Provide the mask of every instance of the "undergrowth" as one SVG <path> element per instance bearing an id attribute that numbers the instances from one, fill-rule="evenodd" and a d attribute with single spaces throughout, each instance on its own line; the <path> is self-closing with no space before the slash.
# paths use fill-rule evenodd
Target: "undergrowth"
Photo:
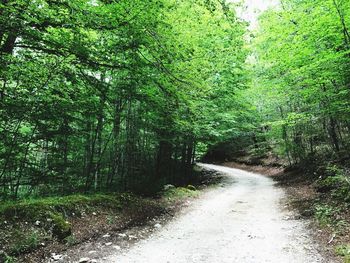
<path id="1" fill-rule="evenodd" d="M 131 217 L 131 221 L 140 222 L 147 219 L 149 215 L 163 213 L 167 202 L 171 203 L 191 197 L 196 197 L 199 193 L 194 186 L 190 186 L 177 188 L 173 186 L 166 190 L 161 192 L 160 199 L 143 198 L 129 193 L 117 194 L 74 195 L 62 197 L 54 197 L 39 199 L 32 199 L 8 202 L 0 204 L 0 262 L 10 263 L 15 262 L 15 257 L 34 251 L 46 245 L 55 240 L 69 247 L 75 245 L 79 242 L 73 232 L 71 223 L 73 218 L 77 218 L 77 220 L 88 220 L 87 214 L 93 216 L 102 211 L 106 216 L 106 223 L 111 226 L 116 223 L 116 215 L 126 214 Z"/>
<path id="2" fill-rule="evenodd" d="M 347 245 L 341 245 L 336 247 L 336 254 L 344 258 L 344 263 L 350 263 L 350 246 L 349 244 Z"/>
<path id="3" fill-rule="evenodd" d="M 22 254 L 31 252 L 37 249 L 42 245 L 55 239 L 70 246 L 78 242 L 72 234 L 72 227 L 69 220 L 97 210 L 112 211 L 118 213 L 125 207 L 131 207 L 137 205 L 141 205 L 139 198 L 131 194 L 97 194 L 88 196 L 80 195 L 74 195 L 62 197 L 54 197 L 38 199 L 32 199 L 8 202 L 0 204 L 0 251 L 4 251 L 0 256 L 0 262 L 13 262 L 13 256 L 17 256 Z"/>
<path id="4" fill-rule="evenodd" d="M 323 168 L 321 166 L 321 175 L 315 183 L 315 186 L 320 195 L 314 206 L 314 213 L 315 217 L 321 226 L 327 226 L 332 230 L 335 236 L 346 236 L 350 229 L 349 215 L 350 201 L 350 179 L 348 170 L 342 166 L 331 164 L 333 165 L 328 165 Z M 343 257 L 346 263 L 350 263 L 350 246 L 346 244 L 340 244 L 335 249 L 336 254 Z"/>
<path id="5" fill-rule="evenodd" d="M 198 196 L 199 192 L 199 191 L 196 190 L 194 186 L 190 185 L 185 188 L 186 187 L 171 188 L 166 191 L 164 191 L 163 196 L 168 200 L 181 199 L 183 198 L 194 197 Z"/>

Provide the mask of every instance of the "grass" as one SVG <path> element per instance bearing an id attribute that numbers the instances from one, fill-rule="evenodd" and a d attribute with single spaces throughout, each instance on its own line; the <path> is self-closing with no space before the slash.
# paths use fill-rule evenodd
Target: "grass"
<path id="1" fill-rule="evenodd" d="M 17 261 L 18 260 L 14 257 L 12 256 L 10 256 L 7 254 L 3 252 L 1 253 L 0 251 L 0 262 L 7 263 L 16 263 Z"/>
<path id="2" fill-rule="evenodd" d="M 194 190 L 196 189 L 192 186 L 188 186 L 187 188 L 181 187 L 176 188 L 172 188 L 164 192 L 163 191 L 163 195 L 167 200 L 171 201 L 177 199 L 181 199 L 198 196 L 199 192 L 200 191 Z"/>
<path id="3" fill-rule="evenodd" d="M 350 245 L 346 243 L 350 240 L 346 237 L 350 228 L 349 216 L 350 198 L 350 183 L 348 170 L 344 167 L 333 165 L 327 165 L 322 171 L 320 178 L 316 181 L 315 186 L 320 194 L 319 198 L 315 203 L 314 209 L 315 213 L 314 213 L 317 220 L 322 227 L 327 227 L 337 236 L 342 236 L 341 241 L 337 243 L 338 245 L 334 248 L 337 255 L 343 257 L 344 263 L 350 263 Z"/>
<path id="4" fill-rule="evenodd" d="M 323 204 L 319 203 L 315 205 L 315 216 L 319 223 L 323 226 L 331 225 L 335 225 L 336 223 L 334 218 L 336 213 L 340 212 L 339 211 L 338 208 L 335 207 L 328 204 Z"/>
<path id="5" fill-rule="evenodd" d="M 129 194 L 108 195 L 102 194 L 96 194 L 94 195 L 73 195 L 62 197 L 54 197 L 38 199 L 30 199 L 13 202 L 7 202 L 0 205 L 0 217 L 4 220 L 11 221 L 25 218 L 28 220 L 39 220 L 45 217 L 50 216 L 53 214 L 61 214 L 65 216 L 72 215 L 74 213 L 78 213 L 84 209 L 88 210 L 96 206 L 100 206 L 108 208 L 120 210 L 126 205 L 130 203 L 135 197 Z"/>
<path id="6" fill-rule="evenodd" d="M 80 216 L 82 212 L 93 211 L 97 208 L 106 208 L 119 211 L 126 207 L 133 205 L 142 205 L 143 199 L 134 195 L 127 193 L 121 194 L 106 194 L 84 195 L 73 195 L 62 197 L 53 197 L 38 199 L 30 199 L 18 201 L 7 202 L 0 205 L 0 219 L 4 221 L 13 222 L 19 221 L 23 219 L 33 222 L 39 220 L 43 220 L 42 224 L 46 224 L 46 219 L 49 218 L 54 222 L 63 227 L 66 227 L 65 220 L 66 217 Z M 187 188 L 182 187 L 169 189 L 168 191 L 163 192 L 161 196 L 170 199 L 176 199 L 196 196 L 198 193 L 194 186 L 189 185 Z"/>
<path id="7" fill-rule="evenodd" d="M 350 263 L 350 245 L 340 245 L 342 246 L 337 246 L 336 249 L 336 254 L 342 257 L 343 257 L 345 263 Z"/>
<path id="8" fill-rule="evenodd" d="M 18 231 L 15 231 L 12 238 L 16 241 L 10 248 L 9 250 L 11 255 L 19 255 L 19 254 L 32 251 L 39 247 L 41 239 L 41 238 L 38 232 L 36 231 L 26 234 L 22 232 Z"/>
<path id="9" fill-rule="evenodd" d="M 74 235 L 71 235 L 69 236 L 64 239 L 66 243 L 68 246 L 72 246 L 78 243 L 78 241 Z"/>

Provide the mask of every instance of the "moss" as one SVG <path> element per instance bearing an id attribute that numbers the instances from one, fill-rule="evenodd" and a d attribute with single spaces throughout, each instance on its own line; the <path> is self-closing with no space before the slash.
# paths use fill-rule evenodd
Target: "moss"
<path id="1" fill-rule="evenodd" d="M 9 220 L 15 221 L 18 219 L 24 218 L 29 219 L 35 220 L 40 219 L 47 210 L 50 209 L 47 205 L 45 205 L 38 203 L 31 204 L 31 203 L 22 202 L 20 203 L 14 203 L 2 205 L 0 208 L 0 214 L 4 219 Z"/>
<path id="2" fill-rule="evenodd" d="M 197 196 L 199 192 L 196 190 L 191 190 L 187 188 L 182 187 L 178 187 L 176 188 L 172 188 L 164 192 L 163 195 L 165 197 L 169 200 L 179 199 L 184 198 L 193 197 Z"/>
<path id="3" fill-rule="evenodd" d="M 67 220 L 73 222 L 78 221 L 83 222 L 89 218 L 78 218 L 85 213 L 92 216 L 92 212 L 100 211 L 109 216 L 108 221 L 108 225 L 113 225 L 118 222 L 115 215 L 123 215 L 123 217 L 128 218 L 127 224 L 140 224 L 152 217 L 165 213 L 167 204 L 176 202 L 186 198 L 196 196 L 198 191 L 180 187 L 171 189 L 162 193 L 162 198 L 157 199 L 149 198 L 143 198 L 129 193 L 119 194 L 98 194 L 85 196 L 81 195 L 71 195 L 71 196 L 24 200 L 16 202 L 9 202 L 4 204 L 0 204 L 0 241 L 3 245 L 2 250 L 10 256 L 18 256 L 38 249 L 41 243 L 45 243 L 45 245 L 52 243 L 53 238 L 65 243 L 68 247 L 81 241 L 72 232 L 72 226 Z M 4 253 L 2 259 L 0 253 L 0 262 L 3 262 Z"/>
<path id="4" fill-rule="evenodd" d="M 10 255 L 18 255 L 30 252 L 38 248 L 43 241 L 47 242 L 51 242 L 52 237 L 56 238 L 69 244 L 75 243 L 71 224 L 66 221 L 75 217 L 79 217 L 84 213 L 90 213 L 100 210 L 113 214 L 120 213 L 124 208 L 131 209 L 138 211 L 137 207 L 149 207 L 143 202 L 144 200 L 131 194 L 97 194 L 93 195 L 74 195 L 62 197 L 54 197 L 39 199 L 31 199 L 14 202 L 9 202 L 0 204 L 0 243 L 4 244 L 1 249 Z M 4 261 L 0 256 L 0 262 Z"/>
<path id="5" fill-rule="evenodd" d="M 5 250 L 11 252 L 11 254 L 18 254 L 27 252 L 35 249 L 36 245 L 35 238 L 32 234 L 28 234 L 29 228 L 39 231 L 41 238 L 51 236 L 55 237 L 59 240 L 63 240 L 72 234 L 72 229 L 71 224 L 67 222 L 67 218 L 78 217 L 85 212 L 96 211 L 100 209 L 105 210 L 109 210 L 112 212 L 118 212 L 136 202 L 138 198 L 130 194 L 96 194 L 87 196 L 81 195 L 74 195 L 62 197 L 52 197 L 48 198 L 23 200 L 15 202 L 9 202 L 0 204 L 0 243 L 8 240 Z M 6 236 L 14 236 L 14 229 L 19 229 L 21 233 L 28 233 L 17 238 L 6 239 Z M 32 239 L 25 239 L 27 235 Z M 8 226 L 17 226 L 14 228 Z M 37 225 L 35 221 L 39 221 Z"/>
<path id="6" fill-rule="evenodd" d="M 59 240 L 63 240 L 64 239 L 71 235 L 72 232 L 71 228 L 71 224 L 64 219 L 63 216 L 56 214 L 51 214 L 51 216 L 53 228 L 52 232 L 54 236 L 58 238 Z"/>
<path id="7" fill-rule="evenodd" d="M 135 197 L 130 194 L 123 194 L 113 195 L 98 194 L 89 196 L 79 195 L 74 195 L 62 197 L 54 197 L 39 199 L 32 199 L 15 202 L 8 202 L 0 205 L 0 218 L 10 221 L 16 221 L 23 219 L 30 221 L 34 221 L 46 218 L 53 213 L 61 213 L 65 215 L 76 213 L 78 213 L 83 210 L 98 206 L 110 208 L 115 210 L 119 210 L 128 205 Z"/>
<path id="8" fill-rule="evenodd" d="M 189 185 L 188 184 L 187 189 L 194 191 L 196 191 L 197 190 L 195 186 L 191 185 Z"/>

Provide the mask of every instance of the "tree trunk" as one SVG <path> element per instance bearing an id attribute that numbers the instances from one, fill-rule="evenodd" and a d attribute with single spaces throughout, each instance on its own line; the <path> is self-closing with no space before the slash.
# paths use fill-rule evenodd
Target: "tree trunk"
<path id="1" fill-rule="evenodd" d="M 340 150 L 338 137 L 336 131 L 336 120 L 332 117 L 330 117 L 329 128 L 329 134 L 332 141 L 334 147 L 337 152 Z"/>

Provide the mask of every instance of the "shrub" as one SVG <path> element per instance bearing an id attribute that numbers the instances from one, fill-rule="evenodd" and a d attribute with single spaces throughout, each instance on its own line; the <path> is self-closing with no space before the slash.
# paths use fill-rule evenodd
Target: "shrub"
<path id="1" fill-rule="evenodd" d="M 19 231 L 14 233 L 13 237 L 16 241 L 15 242 L 10 249 L 11 254 L 16 255 L 20 255 L 18 254 L 29 252 L 34 250 L 38 247 L 40 243 L 40 239 L 39 235 L 37 231 L 34 231 L 28 235 L 27 235 Z"/>
<path id="2" fill-rule="evenodd" d="M 315 207 L 315 216 L 318 221 L 323 225 L 327 225 L 333 223 L 333 221 L 332 219 L 334 215 L 338 212 L 339 212 L 337 209 L 329 205 L 323 204 L 317 204 Z"/>
<path id="3" fill-rule="evenodd" d="M 350 180 L 344 170 L 336 166 L 328 166 L 325 171 L 325 178 L 322 178 L 316 182 L 316 187 L 319 192 L 327 193 L 327 192 L 331 193 L 331 196 L 336 199 L 340 201 L 344 201 L 345 202 L 350 203 Z"/>
<path id="4" fill-rule="evenodd" d="M 350 245 L 342 245 L 337 247 L 336 248 L 336 254 L 343 257 L 344 258 L 344 262 L 346 263 L 350 263 Z"/>
<path id="5" fill-rule="evenodd" d="M 63 216 L 56 214 L 51 214 L 50 218 L 51 217 L 53 225 L 53 235 L 59 239 L 62 240 L 71 235 L 71 224 L 64 219 Z"/>

